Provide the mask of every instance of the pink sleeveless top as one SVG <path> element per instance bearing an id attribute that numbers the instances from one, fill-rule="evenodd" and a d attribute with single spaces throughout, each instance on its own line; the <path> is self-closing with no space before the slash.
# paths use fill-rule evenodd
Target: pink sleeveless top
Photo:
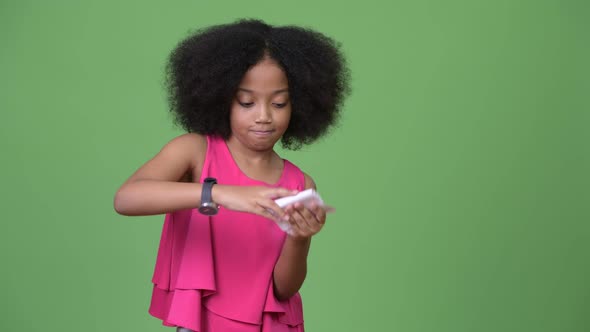
<path id="1" fill-rule="evenodd" d="M 278 322 L 292 326 L 303 324 L 302 302 L 299 293 L 285 301 L 278 301 L 274 295 L 272 275 L 275 264 L 280 254 L 286 235 L 274 221 L 254 214 L 232 211 L 221 207 L 218 214 L 210 217 L 200 214 L 196 209 L 184 210 L 166 214 L 152 281 L 154 285 L 149 313 L 162 320 L 165 326 L 179 326 L 199 330 L 201 325 L 201 310 L 206 309 L 223 317 L 250 324 L 262 324 L 263 316 L 269 314 L 277 315 Z M 207 137 L 208 146 L 200 180 L 201 184 L 206 177 L 215 177 L 220 185 L 253 185 L 276 186 L 299 190 L 306 189 L 303 171 L 285 159 L 284 168 L 279 181 L 272 185 L 249 178 L 237 166 L 224 140 L 216 137 Z"/>

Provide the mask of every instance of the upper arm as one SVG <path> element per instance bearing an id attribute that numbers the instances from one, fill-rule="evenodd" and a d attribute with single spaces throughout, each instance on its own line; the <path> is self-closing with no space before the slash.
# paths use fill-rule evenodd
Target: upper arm
<path id="1" fill-rule="evenodd" d="M 152 158 L 140 167 L 136 172 L 131 175 L 123 185 L 140 180 L 179 181 L 188 173 L 194 169 L 200 170 L 206 153 L 207 143 L 205 137 L 197 134 L 184 134 L 173 139 L 169 142 Z"/>
<path id="2" fill-rule="evenodd" d="M 305 181 L 305 189 L 312 189 L 317 190 L 316 184 L 315 183 L 313 179 L 306 173 L 304 173 Z"/>

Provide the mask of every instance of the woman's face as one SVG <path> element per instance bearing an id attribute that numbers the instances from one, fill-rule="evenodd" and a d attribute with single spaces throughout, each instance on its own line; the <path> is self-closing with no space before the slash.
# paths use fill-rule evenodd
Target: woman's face
<path id="1" fill-rule="evenodd" d="M 258 151 L 272 149 L 274 145 L 282 136 L 288 127 L 291 115 L 291 106 L 288 89 L 288 80 L 283 70 L 277 62 L 266 56 L 265 58 L 248 70 L 242 80 L 231 106 L 230 121 L 232 139 L 237 139 L 241 144 L 250 149 Z"/>

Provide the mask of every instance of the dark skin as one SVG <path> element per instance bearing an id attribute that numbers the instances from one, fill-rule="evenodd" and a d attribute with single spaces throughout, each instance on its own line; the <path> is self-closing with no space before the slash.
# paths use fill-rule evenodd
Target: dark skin
<path id="1" fill-rule="evenodd" d="M 232 135 L 226 142 L 237 165 L 248 177 L 270 184 L 276 183 L 281 175 L 283 162 L 272 148 L 288 127 L 291 113 L 286 77 L 283 71 L 272 59 L 265 58 L 246 73 L 231 107 L 230 120 Z M 155 156 L 143 165 L 120 187 L 115 196 L 114 206 L 117 212 L 124 215 L 151 215 L 198 207 L 201 199 L 201 185 L 194 182 L 200 175 L 207 147 L 206 137 L 192 133 L 179 136 L 171 141 Z M 214 185 L 212 192 L 213 201 L 230 210 L 254 213 L 272 219 L 281 218 L 291 223 L 291 231 L 287 236 L 273 274 L 276 297 L 280 300 L 288 299 L 300 289 L 307 273 L 307 258 L 312 237 L 322 229 L 326 219 L 325 209 L 317 205 L 307 208 L 300 204 L 295 204 L 282 209 L 274 202 L 275 198 L 292 195 L 297 192 L 283 188 L 260 186 L 238 186 Z M 305 173 L 306 188 L 315 188 L 315 182 Z"/>

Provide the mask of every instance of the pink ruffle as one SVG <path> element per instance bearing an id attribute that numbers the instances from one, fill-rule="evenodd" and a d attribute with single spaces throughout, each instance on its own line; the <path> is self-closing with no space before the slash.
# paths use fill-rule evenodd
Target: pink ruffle
<path id="1" fill-rule="evenodd" d="M 214 296 L 216 289 L 216 280 L 214 254 L 211 232 L 211 222 L 209 218 L 197 213 L 196 210 L 185 210 L 172 213 L 166 215 L 155 269 L 152 280 L 154 287 L 149 312 L 152 316 L 161 319 L 164 326 L 182 326 L 199 332 L 204 321 L 203 307 L 207 307 L 207 296 Z M 269 330 L 270 326 L 263 326 L 265 331 L 303 331 L 303 317 L 301 296 L 297 294 L 287 301 L 278 301 L 274 295 L 272 278 L 270 278 L 267 295 L 259 320 L 254 324 L 271 325 L 279 323 L 287 326 L 274 328 Z M 241 320 L 233 315 L 215 307 L 214 314 L 233 320 Z M 254 322 L 243 322 L 250 324 Z"/>
<path id="2" fill-rule="evenodd" d="M 163 325 L 168 326 L 179 326 L 188 328 L 194 331 L 201 331 L 202 321 L 202 292 L 199 290 L 181 290 L 179 289 L 171 291 L 163 290 L 154 285 L 151 304 L 148 312 L 153 316 L 162 320 Z"/>
<path id="3" fill-rule="evenodd" d="M 297 326 L 303 324 L 303 320 L 302 301 L 299 293 L 297 293 L 288 300 L 286 301 L 278 301 L 274 293 L 274 285 L 271 277 L 271 282 L 269 288 L 263 312 L 268 313 L 273 313 L 277 314 L 279 322 L 292 326 Z"/>

